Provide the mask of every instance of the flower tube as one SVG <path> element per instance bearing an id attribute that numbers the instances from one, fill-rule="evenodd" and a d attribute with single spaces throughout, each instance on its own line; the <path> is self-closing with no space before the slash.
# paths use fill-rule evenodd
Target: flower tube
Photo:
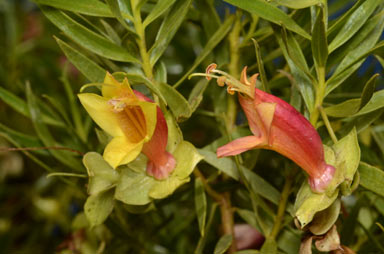
<path id="1" fill-rule="evenodd" d="M 240 82 L 223 71 L 216 70 L 216 64 L 211 64 L 207 69 L 205 76 L 209 79 L 217 77 L 217 81 L 220 86 L 228 85 L 227 90 L 231 95 L 239 91 L 239 102 L 246 115 L 250 129 L 253 135 L 239 138 L 217 149 L 217 157 L 223 157 L 236 155 L 251 149 L 267 149 L 275 151 L 290 159 L 302 168 L 309 176 L 309 181 L 311 188 L 314 192 L 324 192 L 333 177 L 336 168 L 325 163 L 323 145 L 320 136 L 310 122 L 293 107 L 291 105 L 277 97 L 267 93 L 255 87 L 258 74 L 253 75 L 249 81 L 246 74 L 247 66 L 242 70 Z"/>

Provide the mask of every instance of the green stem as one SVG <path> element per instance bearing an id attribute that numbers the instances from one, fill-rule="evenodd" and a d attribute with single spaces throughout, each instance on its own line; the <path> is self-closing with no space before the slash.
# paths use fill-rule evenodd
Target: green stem
<path id="1" fill-rule="evenodd" d="M 275 240 L 279 233 L 281 228 L 282 221 L 283 221 L 287 203 L 289 195 L 290 195 L 293 182 L 295 178 L 295 176 L 297 172 L 297 168 L 298 167 L 294 166 L 292 171 L 289 174 L 286 180 L 281 194 L 280 201 L 278 207 L 277 215 L 275 219 L 273 227 L 270 234 L 268 238 Z"/>
<path id="2" fill-rule="evenodd" d="M 325 124 L 329 134 L 333 142 L 336 143 L 338 142 L 338 140 L 336 136 L 330 123 L 325 111 L 324 111 L 323 107 L 320 107 L 319 110 Z"/>
<path id="3" fill-rule="evenodd" d="M 142 60 L 142 67 L 145 74 L 150 80 L 153 80 L 153 72 L 152 67 L 150 63 L 150 57 L 147 50 L 145 34 L 145 30 L 142 21 L 140 10 L 139 8 L 134 8 L 133 13 L 134 25 L 136 32 L 138 36 L 136 40 L 137 44 L 138 44 L 140 53 Z"/>
<path id="4" fill-rule="evenodd" d="M 204 176 L 199 170 L 199 169 L 195 167 L 194 174 L 196 177 L 200 178 L 207 193 L 219 204 L 220 208 L 222 226 L 224 234 L 229 234 L 233 236 L 231 246 L 227 253 L 235 253 L 237 249 L 236 244 L 234 232 L 234 227 L 233 210 L 231 204 L 230 195 L 228 192 L 224 193 L 219 193 L 212 189 Z"/>
<path id="5" fill-rule="evenodd" d="M 325 94 L 326 83 L 325 82 L 325 68 L 323 67 L 318 67 L 317 71 L 318 77 L 318 83 L 316 87 L 316 93 L 315 104 L 310 116 L 310 121 L 313 126 L 316 127 L 317 122 L 320 115 L 320 111 L 319 110 L 322 106 L 323 101 Z"/>

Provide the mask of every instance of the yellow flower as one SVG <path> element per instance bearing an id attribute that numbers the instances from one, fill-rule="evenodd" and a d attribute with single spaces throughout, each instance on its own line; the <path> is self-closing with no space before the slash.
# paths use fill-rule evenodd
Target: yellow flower
<path id="1" fill-rule="evenodd" d="M 162 179 L 167 178 L 174 168 L 176 163 L 172 155 L 165 150 L 167 143 L 168 129 L 163 115 L 159 107 L 152 101 L 139 92 L 132 90 L 127 79 L 120 83 L 113 78 L 112 74 L 107 73 L 102 88 L 102 96 L 91 93 L 83 93 L 78 95 L 82 104 L 94 121 L 113 138 L 105 148 L 103 156 L 106 161 L 114 168 L 132 161 L 142 152 L 148 157 L 147 173 L 158 179 Z"/>

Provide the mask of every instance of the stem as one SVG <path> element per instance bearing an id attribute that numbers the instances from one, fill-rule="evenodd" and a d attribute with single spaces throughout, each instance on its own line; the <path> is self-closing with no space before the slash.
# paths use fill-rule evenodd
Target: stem
<path id="1" fill-rule="evenodd" d="M 323 67 L 319 67 L 318 70 L 318 84 L 316 87 L 316 92 L 315 105 L 313 111 L 311 112 L 310 119 L 311 124 L 315 127 L 318 120 L 320 114 L 319 110 L 322 106 L 323 101 L 325 93 L 326 84 L 325 83 L 325 68 Z"/>
<path id="2" fill-rule="evenodd" d="M 325 124 L 329 134 L 334 143 L 337 143 L 338 141 L 338 140 L 334 132 L 327 116 L 325 111 L 324 111 L 323 107 L 320 107 L 319 110 Z"/>
<path id="3" fill-rule="evenodd" d="M 135 7 L 133 11 L 134 25 L 138 37 L 136 41 L 139 47 L 140 54 L 142 59 L 142 68 L 146 76 L 151 80 L 153 80 L 153 72 L 152 67 L 150 63 L 150 57 L 147 50 L 146 43 L 144 26 L 143 25 L 141 16 L 140 9 Z"/>
<path id="4" fill-rule="evenodd" d="M 207 193 L 218 203 L 220 207 L 222 227 L 224 234 L 229 234 L 233 236 L 232 241 L 231 247 L 229 248 L 228 253 L 235 253 L 237 249 L 236 246 L 235 236 L 234 231 L 234 227 L 233 210 L 231 205 L 230 196 L 229 192 L 223 193 L 219 193 L 212 189 L 209 185 L 203 174 L 199 170 L 198 168 L 195 168 L 194 175 L 202 180 L 203 185 Z"/>
<path id="5" fill-rule="evenodd" d="M 288 199 L 289 196 L 291 192 L 291 188 L 297 172 L 297 168 L 298 167 L 294 166 L 292 171 L 289 174 L 285 182 L 280 199 L 280 201 L 278 207 L 277 215 L 272 229 L 270 234 L 268 238 L 275 240 L 281 228 L 281 226 L 284 216 Z"/>

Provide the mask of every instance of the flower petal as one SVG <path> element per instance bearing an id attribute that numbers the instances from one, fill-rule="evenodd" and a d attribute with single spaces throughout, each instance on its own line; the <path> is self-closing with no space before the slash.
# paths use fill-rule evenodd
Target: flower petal
<path id="1" fill-rule="evenodd" d="M 81 103 L 92 118 L 102 129 L 112 136 L 122 136 L 124 135 L 120 127 L 117 115 L 113 113 L 111 107 L 108 103 L 108 99 L 95 94 L 89 93 L 78 94 Z"/>
<path id="2" fill-rule="evenodd" d="M 103 82 L 104 84 L 102 87 L 102 96 L 108 98 L 112 98 L 116 96 L 121 85 L 109 72 L 107 72 Z"/>
<path id="3" fill-rule="evenodd" d="M 240 138 L 237 139 L 217 149 L 217 155 L 218 157 L 231 156 L 236 155 L 254 148 L 258 147 L 262 147 L 267 145 L 267 141 L 266 137 L 262 135 L 262 136 L 258 137 L 254 136 L 248 136 Z"/>
<path id="4" fill-rule="evenodd" d="M 138 104 L 142 110 L 145 118 L 146 128 L 146 136 L 145 138 L 147 141 L 152 138 L 153 134 L 154 134 L 158 119 L 157 115 L 162 113 L 155 103 L 144 101 L 138 101 Z M 167 135 L 167 133 L 162 133 L 163 135 Z"/>
<path id="5" fill-rule="evenodd" d="M 122 137 L 117 137 L 113 138 L 109 144 L 105 148 L 103 156 L 106 161 L 114 168 L 118 167 L 119 165 L 126 164 L 130 162 L 136 158 L 140 153 L 143 145 L 143 141 L 136 143 L 130 143 L 127 138 L 120 136 Z"/>

